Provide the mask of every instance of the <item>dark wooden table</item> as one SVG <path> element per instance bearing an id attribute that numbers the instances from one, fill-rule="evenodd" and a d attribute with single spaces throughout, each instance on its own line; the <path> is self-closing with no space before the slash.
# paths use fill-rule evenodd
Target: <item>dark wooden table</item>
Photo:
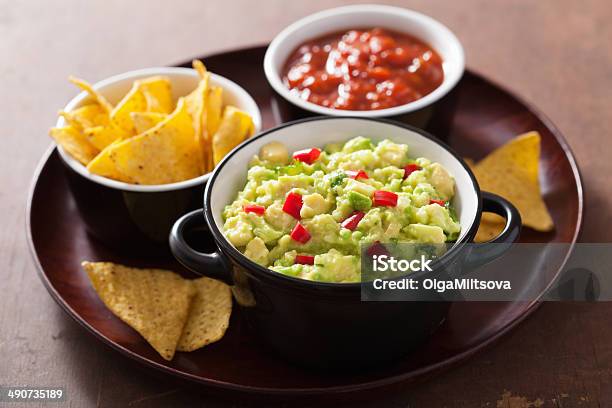
<path id="1" fill-rule="evenodd" d="M 53 406 L 148 407 L 189 406 L 221 407 L 251 405 L 230 395 L 223 398 L 195 388 L 156 377 L 111 351 L 85 332 L 56 306 L 38 279 L 26 244 L 24 215 L 27 191 L 36 163 L 49 144 L 47 129 L 54 122 L 56 113 L 75 92 L 65 79 L 71 73 L 94 81 L 125 70 L 174 63 L 196 55 L 267 42 L 286 24 L 314 11 L 344 3 L 340 1 L 224 1 L 181 0 L 164 2 L 134 1 L 0 1 L 0 149 L 2 153 L 0 185 L 0 385 L 66 386 L 69 402 Z M 428 13 L 451 27 L 466 47 L 468 66 L 511 88 L 544 111 L 565 134 L 578 159 L 586 185 L 586 218 L 582 238 L 584 242 L 611 242 L 612 146 L 608 139 L 612 123 L 610 104 L 612 97 L 612 8 L 607 0 L 534 0 L 506 1 L 475 0 L 453 1 L 414 0 L 389 2 Z M 604 407 L 612 406 L 612 304 L 548 303 L 504 339 L 460 367 L 409 389 L 400 386 L 395 392 L 369 394 L 356 400 L 333 403 L 337 406 L 448 407 Z M 325 401 L 301 403 L 325 407 Z M 280 405 L 296 406 L 296 401 Z"/>

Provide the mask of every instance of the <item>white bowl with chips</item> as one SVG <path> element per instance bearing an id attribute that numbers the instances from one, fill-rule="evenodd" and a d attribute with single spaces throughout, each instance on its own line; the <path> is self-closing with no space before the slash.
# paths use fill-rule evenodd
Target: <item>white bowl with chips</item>
<path id="1" fill-rule="evenodd" d="M 156 76 L 164 76 L 170 79 L 172 86 L 172 94 L 175 102 L 180 96 L 185 96 L 195 89 L 200 79 L 196 71 L 190 68 L 174 67 L 156 67 L 130 71 L 107 78 L 94 84 L 93 88 L 105 97 L 114 106 L 130 89 L 135 80 Z M 86 167 L 67 153 L 62 147 L 58 145 L 58 152 L 65 163 L 81 175 L 101 184 L 109 187 L 128 191 L 143 192 L 149 192 L 168 191 L 192 186 L 207 182 L 210 172 L 195 178 L 174 183 L 155 185 L 139 185 L 122 182 L 97 175 L 88 171 Z M 256 103 L 247 91 L 234 82 L 212 72 L 210 78 L 210 85 L 223 88 L 223 106 L 232 105 L 249 114 L 253 121 L 256 133 L 260 132 L 262 125 L 261 113 Z M 82 106 L 91 99 L 87 92 L 81 92 L 66 105 L 62 110 L 69 112 Z M 62 127 L 67 125 L 66 120 L 60 116 L 57 121 L 55 127 Z"/>
<path id="2" fill-rule="evenodd" d="M 67 181 L 82 219 L 89 233 L 110 247 L 132 253 L 144 253 L 148 255 L 165 255 L 169 253 L 167 241 L 169 232 L 175 220 L 190 210 L 201 207 L 204 187 L 209 178 L 209 174 L 174 183 L 154 185 L 141 185 L 122 182 L 91 173 L 86 167 L 70 155 L 65 149 L 58 145 L 57 150 L 66 170 Z M 171 81 L 173 100 L 186 95 L 196 88 L 200 79 L 195 69 L 175 67 L 162 67 L 137 70 L 116 75 L 96 83 L 92 86 L 111 103 L 116 104 L 130 89 L 135 80 L 155 76 L 165 76 Z M 249 114 L 252 118 L 256 134 L 261 130 L 262 122 L 260 110 L 251 96 L 241 87 L 227 78 L 211 73 L 209 85 L 221 87 L 223 91 L 223 106 L 232 105 Z M 90 96 L 85 92 L 81 92 L 62 109 L 68 113 L 91 101 Z M 55 126 L 62 127 L 67 125 L 64 118 L 60 117 Z"/>

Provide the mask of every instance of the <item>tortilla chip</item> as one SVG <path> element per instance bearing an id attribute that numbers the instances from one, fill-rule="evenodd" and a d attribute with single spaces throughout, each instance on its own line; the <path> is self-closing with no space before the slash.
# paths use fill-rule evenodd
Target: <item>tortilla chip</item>
<path id="1" fill-rule="evenodd" d="M 218 87 L 212 87 L 208 92 L 206 110 L 207 123 L 206 121 L 207 130 L 210 135 L 214 135 L 217 131 L 220 125 L 222 119 L 223 103 L 223 92 L 222 88 Z"/>
<path id="2" fill-rule="evenodd" d="M 505 224 L 505 219 L 497 214 L 491 213 L 483 213 L 479 227 L 476 235 L 474 241 L 478 243 L 481 243 L 489 241 L 495 238 L 503 231 Z"/>
<path id="3" fill-rule="evenodd" d="M 92 160 L 91 160 L 87 166 L 88 171 L 101 176 L 129 183 L 133 183 L 131 179 L 121 173 L 116 167 L 110 156 L 111 148 L 123 142 L 120 140 L 116 140 L 110 144 L 103 150 Z"/>
<path id="4" fill-rule="evenodd" d="M 136 134 L 136 132 L 130 113 L 133 112 L 141 112 L 147 110 L 147 100 L 141 89 L 139 81 L 135 81 L 130 90 L 119 103 L 111 113 L 111 119 L 114 125 L 125 132 L 121 137 L 125 137 Z"/>
<path id="5" fill-rule="evenodd" d="M 91 144 L 101 151 L 114 142 L 120 140 L 123 134 L 120 130 L 118 131 L 116 127 L 112 126 L 97 126 L 95 127 L 88 128 L 83 131 L 85 135 Z"/>
<path id="6" fill-rule="evenodd" d="M 482 190 L 497 194 L 507 199 L 516 206 L 521 214 L 523 225 L 527 226 L 539 231 L 550 231 L 555 227 L 541 195 L 539 184 L 538 167 L 540 155 L 540 135 L 534 131 L 519 136 L 497 149 L 475 165 L 474 172 Z"/>
<path id="7" fill-rule="evenodd" d="M 169 360 L 173 358 L 177 345 L 188 317 L 190 303 L 195 293 L 193 285 L 176 274 L 170 271 L 155 269 L 137 269 L 106 262 L 83 262 L 83 267 L 87 273 L 97 294 L 108 308 L 118 317 L 141 334 L 149 343 L 164 359 Z"/>
<path id="8" fill-rule="evenodd" d="M 129 132 L 116 125 L 117 122 L 112 120 L 119 112 L 119 119 L 125 121 L 125 109 L 118 106 L 125 102 L 125 100 L 129 94 L 125 97 L 115 109 L 105 97 L 95 90 L 90 84 L 83 80 L 73 77 L 69 77 L 69 80 L 83 90 L 90 94 L 90 95 L 94 100 L 107 114 L 111 119 L 110 123 L 102 124 L 105 128 L 88 132 L 90 136 L 96 135 L 89 141 L 98 149 L 101 150 L 113 141 L 125 137 L 129 136 Z M 129 119 L 129 111 L 127 114 Z M 93 126 L 98 128 L 98 125 Z"/>
<path id="9" fill-rule="evenodd" d="M 69 81 L 76 85 L 84 91 L 88 93 L 94 100 L 97 104 L 98 103 L 109 115 L 113 108 L 113 107 L 104 96 L 103 96 L 98 92 L 87 82 L 81 79 L 70 76 Z"/>
<path id="10" fill-rule="evenodd" d="M 92 128 L 85 129 L 85 135 L 89 138 L 90 142 L 100 150 L 104 149 L 115 141 L 120 141 L 133 136 L 135 132 L 132 134 L 117 126 L 115 122 L 110 122 L 108 126 L 99 126 Z"/>
<path id="11" fill-rule="evenodd" d="M 192 60 L 192 66 L 197 72 L 201 79 L 205 79 L 208 73 L 206 68 L 202 61 L 200 60 L 196 59 Z"/>
<path id="12" fill-rule="evenodd" d="M 135 128 L 136 134 L 141 134 L 148 130 L 167 118 L 167 115 L 163 113 L 153 112 L 131 112 L 131 118 Z"/>
<path id="13" fill-rule="evenodd" d="M 185 97 L 185 101 L 188 111 L 192 116 L 194 124 L 194 129 L 197 127 L 201 127 L 203 123 L 204 103 L 206 95 L 206 90 L 208 86 L 208 82 L 206 79 L 199 81 L 198 86 L 189 94 Z"/>
<path id="14" fill-rule="evenodd" d="M 159 124 L 140 135 L 125 140 L 109 149 L 110 158 L 119 172 L 127 177 L 137 184 L 166 184 L 194 178 L 200 176 L 200 150 L 195 135 L 191 118 L 186 109 L 184 99 L 180 98 L 175 111 Z"/>
<path id="15" fill-rule="evenodd" d="M 193 300 L 186 325 L 184 327 L 182 335 L 178 343 L 177 350 L 182 351 L 192 351 L 219 340 L 222 338 L 229 324 L 232 306 L 232 299 L 230 287 L 223 282 L 208 278 L 204 277 L 191 281 L 197 290 L 197 293 Z"/>
<path id="16" fill-rule="evenodd" d="M 206 130 L 209 137 L 210 151 L 206 161 L 207 171 L 212 171 L 215 166 L 212 149 L 212 137 L 218 130 L 222 119 L 223 107 L 223 91 L 221 87 L 213 87 L 208 91 L 207 102 L 205 108 L 206 124 Z"/>
<path id="17" fill-rule="evenodd" d="M 51 128 L 49 135 L 55 140 L 57 144 L 61 145 L 66 151 L 69 154 L 85 166 L 100 152 L 88 141 L 87 137 L 72 126 L 68 126 L 60 128 Z"/>
<path id="18" fill-rule="evenodd" d="M 476 164 L 475 160 L 470 158 L 464 158 L 465 163 L 466 163 L 471 170 L 473 170 Z"/>
<path id="19" fill-rule="evenodd" d="M 230 287 L 234 298 L 240 306 L 245 307 L 253 307 L 256 305 L 256 301 L 254 295 L 251 290 L 246 286 L 242 286 L 234 285 Z"/>
<path id="20" fill-rule="evenodd" d="M 171 88 L 171 83 L 169 78 L 161 76 L 154 76 L 138 81 L 137 82 L 146 101 L 146 110 L 149 112 L 154 112 L 168 114 L 172 112 L 173 108 L 173 104 Z"/>
<path id="21" fill-rule="evenodd" d="M 107 111 L 102 106 L 97 103 L 85 105 L 69 112 L 60 111 L 60 115 L 64 117 L 69 124 L 80 130 L 83 130 L 88 128 L 107 125 L 109 121 L 109 116 Z"/>
<path id="22" fill-rule="evenodd" d="M 209 75 L 205 70 L 201 61 L 199 66 L 201 78 L 196 89 L 189 94 L 185 99 L 186 107 L 192 119 L 196 139 L 201 151 L 200 156 L 201 157 L 200 170 L 202 174 L 208 171 L 206 163 L 209 161 L 208 156 L 212 154 L 209 134 L 207 133 L 205 123 L 206 123 L 205 112 L 206 100 L 208 91 Z M 194 69 L 196 65 L 194 60 Z"/>
<path id="23" fill-rule="evenodd" d="M 115 140 L 127 138 L 139 133 L 132 119 L 132 113 L 150 111 L 169 113 L 172 109 L 172 99 L 169 79 L 164 77 L 152 77 L 143 80 L 135 81 L 129 91 L 114 109 L 108 102 L 110 120 L 100 121 L 91 121 L 82 125 L 83 129 L 91 128 L 87 133 L 92 144 L 101 151 Z M 86 82 L 74 79 L 73 81 L 89 92 L 96 92 Z M 105 101 L 104 97 L 96 93 L 94 99 Z M 63 114 L 68 120 L 69 114 Z M 102 105 L 98 104 L 105 111 Z"/>
<path id="24" fill-rule="evenodd" d="M 214 135 L 212 141 L 214 165 L 218 164 L 224 156 L 228 153 L 235 147 L 250 136 L 254 130 L 254 125 L 250 116 L 244 112 L 233 106 L 227 106 L 224 111 L 224 115 L 218 130 Z"/>

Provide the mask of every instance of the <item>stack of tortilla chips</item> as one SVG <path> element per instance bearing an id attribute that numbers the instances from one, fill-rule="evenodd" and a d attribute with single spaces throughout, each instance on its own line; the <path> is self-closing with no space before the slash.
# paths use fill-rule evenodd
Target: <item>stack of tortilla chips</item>
<path id="1" fill-rule="evenodd" d="M 87 167 L 90 172 L 105 177 L 133 184 L 166 184 L 194 178 L 211 171 L 218 162 L 234 147 L 253 134 L 254 128 L 252 118 L 235 107 L 223 105 L 223 90 L 219 87 L 210 86 L 210 76 L 201 61 L 195 60 L 193 64 L 200 77 L 198 85 L 189 95 L 179 98 L 175 106 L 173 100 L 170 80 L 162 75 L 134 81 L 130 90 L 116 106 L 112 106 L 103 96 L 84 81 L 74 78 L 70 80 L 90 95 L 90 102 L 70 112 L 59 112 L 69 124 L 63 128 L 51 128 L 50 134 L 70 155 Z"/>
<path id="2" fill-rule="evenodd" d="M 141 334 L 164 359 L 171 361 L 176 351 L 193 351 L 222 338 L 229 324 L 232 305 L 231 292 L 229 286 L 222 282 L 205 277 L 193 280 L 187 280 L 170 271 L 157 269 L 137 269 L 107 262 L 83 262 L 83 267 L 87 273 L 97 294 L 110 311 Z"/>

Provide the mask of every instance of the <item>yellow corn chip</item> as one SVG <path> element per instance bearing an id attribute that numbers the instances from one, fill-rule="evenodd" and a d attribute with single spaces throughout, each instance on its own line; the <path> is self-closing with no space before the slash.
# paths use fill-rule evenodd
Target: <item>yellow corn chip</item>
<path id="1" fill-rule="evenodd" d="M 170 80 L 166 77 L 160 76 L 154 76 L 138 81 L 137 82 L 146 101 L 146 110 L 149 112 L 155 112 L 167 114 L 171 113 L 173 109 L 173 105 Z"/>
<path id="2" fill-rule="evenodd" d="M 91 128 L 85 129 L 85 133 L 92 144 L 100 150 L 104 149 L 112 143 L 116 141 L 120 141 L 133 135 L 116 125 L 115 122 L 111 122 L 106 126 L 98 126 Z"/>
<path id="3" fill-rule="evenodd" d="M 90 143 L 95 146 L 97 150 L 102 150 L 112 142 L 128 135 L 125 131 L 115 125 L 109 118 L 113 117 L 114 108 L 108 101 L 87 82 L 78 78 L 70 77 L 69 80 L 78 86 L 83 90 L 89 93 L 96 103 L 79 108 L 71 112 L 59 112 L 72 124 L 78 121 L 82 127 Z M 97 106 L 102 109 L 102 113 L 95 112 L 93 106 Z"/>
<path id="4" fill-rule="evenodd" d="M 187 322 L 184 327 L 182 335 L 178 343 L 177 350 L 182 351 L 192 351 L 214 342 L 222 338 L 229 324 L 232 306 L 232 299 L 230 287 L 223 282 L 208 278 L 204 277 L 191 281 L 197 290 L 197 294 L 193 299 Z"/>
<path id="5" fill-rule="evenodd" d="M 97 102 L 109 115 L 113 108 L 111 104 L 98 92 L 87 82 L 81 79 L 70 76 L 69 81 L 76 85 L 84 91 L 88 93 L 94 100 L 96 102 Z"/>
<path id="6" fill-rule="evenodd" d="M 84 129 L 84 133 L 87 138 L 90 142 L 93 145 L 99 150 L 101 151 L 114 142 L 119 141 L 124 133 L 115 126 L 109 125 L 111 126 L 98 126 Z"/>
<path id="7" fill-rule="evenodd" d="M 131 179 L 121 173 L 116 167 L 110 156 L 111 148 L 123 142 L 120 140 L 116 140 L 110 144 L 103 150 L 92 160 L 91 160 L 87 166 L 88 171 L 101 176 L 129 183 L 133 182 Z"/>
<path id="8" fill-rule="evenodd" d="M 202 174 L 208 171 L 206 164 L 209 160 L 208 156 L 212 155 L 211 148 L 210 137 L 206 130 L 206 109 L 205 111 L 210 76 L 205 70 L 205 68 L 199 60 L 193 60 L 194 68 L 198 69 L 201 78 L 195 90 L 185 97 L 186 108 L 191 116 L 197 141 L 201 151 L 200 158 L 201 156 L 200 171 Z"/>
<path id="9" fill-rule="evenodd" d="M 550 231 L 554 227 L 552 219 L 542 198 L 539 185 L 538 168 L 540 153 L 540 135 L 536 132 L 530 132 L 519 136 L 494 151 L 481 161 L 476 164 L 473 170 L 482 190 L 498 194 L 507 199 L 516 206 L 520 213 L 524 225 L 539 231 Z"/>
<path id="10" fill-rule="evenodd" d="M 475 242 L 479 243 L 483 243 L 491 240 L 500 234 L 505 224 L 505 219 L 497 214 L 489 213 L 483 213 L 480 222 L 479 228 L 474 239 Z M 464 158 L 464 160 L 470 169 L 474 170 L 476 163 L 472 158 Z"/>
<path id="11" fill-rule="evenodd" d="M 195 292 L 193 285 L 176 274 L 170 271 L 155 269 L 137 269 L 111 263 L 101 262 L 94 263 L 88 262 L 83 262 L 83 267 L 87 273 L 97 294 L 108 308 L 118 317 L 141 334 L 149 343 L 165 360 L 172 360 L 179 340 L 188 317 L 190 304 Z"/>
<path id="12" fill-rule="evenodd" d="M 64 117 L 69 124 L 80 130 L 98 126 L 103 126 L 109 124 L 109 116 L 107 111 L 100 105 L 96 103 L 92 103 L 78 108 L 70 112 L 60 111 L 60 115 Z"/>
<path id="13" fill-rule="evenodd" d="M 227 106 L 224 111 L 223 118 L 219 127 L 212 140 L 214 165 L 218 164 L 224 156 L 253 133 L 254 127 L 251 117 L 234 106 Z"/>
<path id="14" fill-rule="evenodd" d="M 505 219 L 497 214 L 491 213 L 483 213 L 480 223 L 479 228 L 475 237 L 474 242 L 481 243 L 489 241 L 496 237 L 502 232 L 505 225 Z"/>
<path id="15" fill-rule="evenodd" d="M 205 108 L 205 114 L 206 120 L 205 124 L 208 137 L 209 152 L 206 163 L 207 171 L 212 171 L 215 165 L 212 150 L 212 137 L 217 131 L 221 123 L 223 108 L 223 91 L 221 87 L 212 87 L 208 92 Z"/>
<path id="16" fill-rule="evenodd" d="M 205 66 L 202 61 L 198 60 L 192 60 L 192 66 L 197 72 L 201 79 L 205 79 L 207 75 L 207 70 Z"/>
<path id="17" fill-rule="evenodd" d="M 153 112 L 131 112 L 131 118 L 135 128 L 136 134 L 140 134 L 155 126 L 160 122 L 167 118 L 167 115 L 163 113 Z"/>
<path id="18" fill-rule="evenodd" d="M 198 82 L 198 86 L 190 93 L 184 98 L 187 106 L 188 111 L 194 119 L 194 129 L 196 125 L 201 126 L 203 122 L 202 116 L 204 111 L 204 103 L 206 96 L 206 92 L 208 88 L 208 76 L 207 76 Z"/>
<path id="19" fill-rule="evenodd" d="M 207 120 L 206 124 L 208 133 L 213 136 L 217 131 L 220 125 L 222 117 L 223 105 L 223 92 L 222 88 L 218 87 L 212 87 L 208 92 L 206 108 L 206 113 L 205 113 Z"/>
<path id="20" fill-rule="evenodd" d="M 98 150 L 88 141 L 87 137 L 72 126 L 68 126 L 60 128 L 50 128 L 50 135 L 55 141 L 65 149 L 67 153 L 86 166 L 98 153 Z"/>
<path id="21" fill-rule="evenodd" d="M 139 107 L 138 101 L 142 101 L 145 97 L 141 95 L 132 96 L 134 85 L 130 92 L 122 100 L 117 107 L 113 108 L 106 98 L 94 89 L 90 84 L 83 80 L 70 76 L 69 80 L 83 90 L 89 93 L 94 100 L 107 114 L 111 118 L 110 122 L 98 124 L 92 127 L 97 127 L 102 124 L 105 129 L 99 129 L 89 132 L 89 136 L 94 136 L 90 141 L 97 149 L 102 150 L 113 141 L 119 139 L 130 136 L 130 132 L 133 128 L 129 114 L 129 110 Z M 127 130 L 123 129 L 122 126 L 126 126 Z M 137 100 L 133 101 L 134 97 Z"/>
<path id="22" fill-rule="evenodd" d="M 468 158 L 464 158 L 464 160 L 468 166 L 469 168 L 473 170 L 476 164 L 474 160 L 475 159 Z"/>
<path id="23" fill-rule="evenodd" d="M 200 175 L 200 150 L 195 135 L 190 115 L 186 109 L 184 99 L 180 98 L 175 111 L 159 124 L 140 135 L 125 140 L 109 149 L 109 155 L 119 172 L 138 184 L 166 184 L 194 178 Z"/>
<path id="24" fill-rule="evenodd" d="M 118 104 L 112 112 L 111 117 L 112 123 L 125 132 L 125 134 L 120 137 L 125 137 L 136 134 L 136 132 L 130 113 L 133 112 L 141 112 L 147 110 L 147 100 L 141 89 L 139 81 L 136 81 L 130 90 Z"/>

